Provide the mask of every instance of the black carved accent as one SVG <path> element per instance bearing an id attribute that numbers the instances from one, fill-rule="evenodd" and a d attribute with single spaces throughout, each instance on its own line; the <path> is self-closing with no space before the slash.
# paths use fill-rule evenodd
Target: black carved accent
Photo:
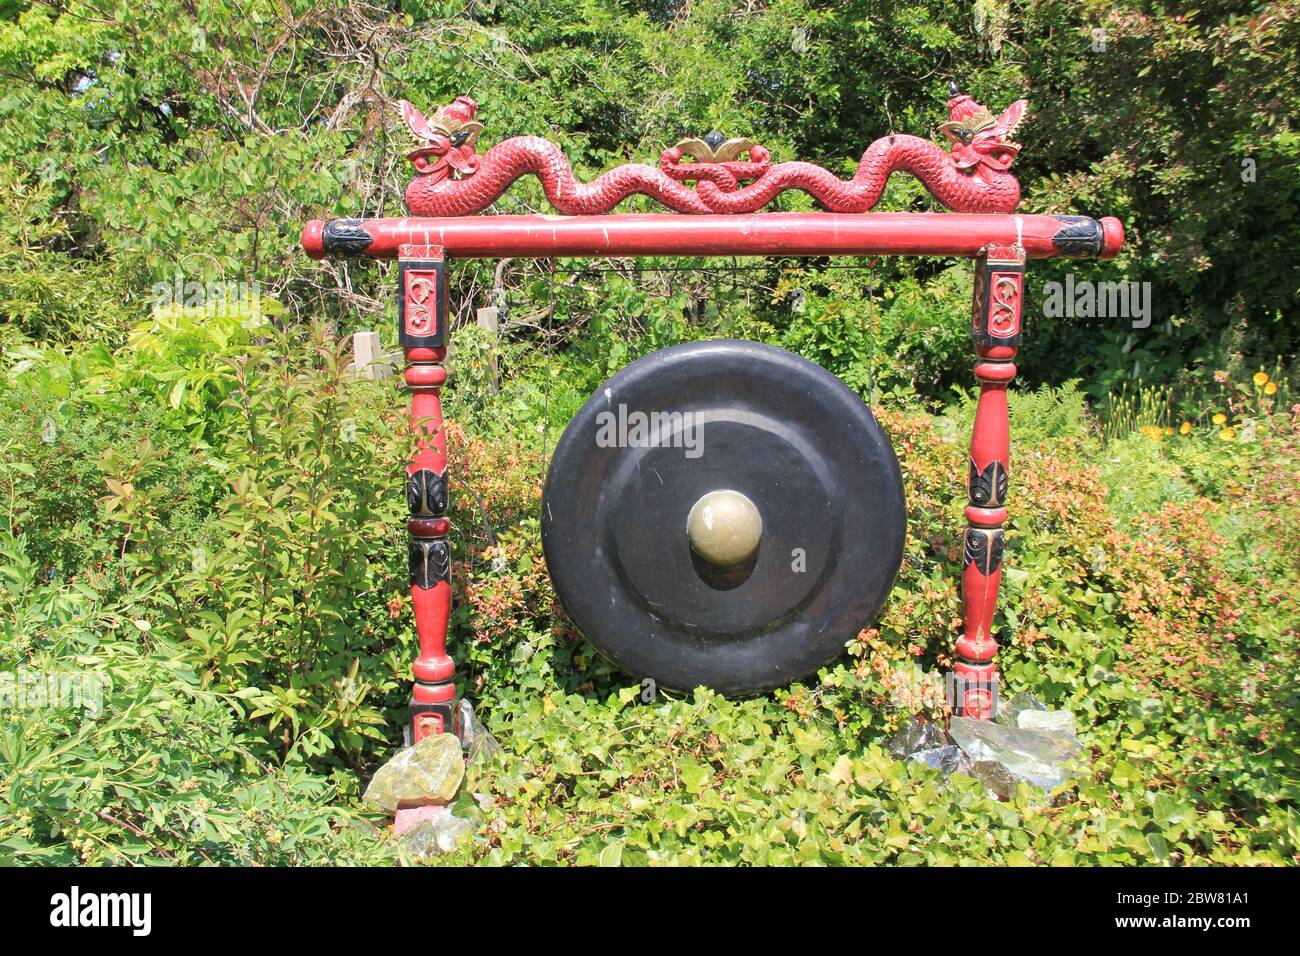
<path id="1" fill-rule="evenodd" d="M 426 554 L 423 548 L 424 541 L 413 539 L 408 542 L 408 557 L 409 575 L 411 584 L 426 588 L 430 586 L 428 582 Z"/>
<path id="2" fill-rule="evenodd" d="M 984 334 L 988 311 L 989 273 L 986 265 L 982 263 L 977 263 L 975 272 L 974 295 L 972 314 L 972 336 L 978 342 L 980 336 Z"/>
<path id="3" fill-rule="evenodd" d="M 1099 221 L 1085 216 L 1055 216 L 1054 218 L 1065 224 L 1052 238 L 1053 245 L 1067 258 L 1093 258 L 1099 256 L 1103 247 L 1103 230 Z"/>
<path id="4" fill-rule="evenodd" d="M 421 469 L 408 476 L 406 487 L 408 509 L 413 517 L 430 517 L 446 514 L 449 502 L 447 483 L 445 476 L 428 469 Z"/>
<path id="5" fill-rule="evenodd" d="M 408 545 L 409 568 L 411 583 L 423 589 L 431 588 L 440 581 L 450 581 L 450 554 L 448 542 L 441 539 L 412 539 Z"/>
<path id="6" fill-rule="evenodd" d="M 422 480 L 418 471 L 416 473 L 408 475 L 406 481 L 406 495 L 409 513 L 414 516 L 421 513 L 423 504 L 423 493 Z"/>
<path id="7" fill-rule="evenodd" d="M 1002 529 L 983 529 L 969 528 L 966 532 L 964 544 L 964 567 L 974 563 L 983 575 L 990 575 L 997 570 L 1001 563 L 1004 545 Z"/>
<path id="8" fill-rule="evenodd" d="M 341 219 L 328 222 L 324 227 L 322 234 L 322 247 L 326 254 L 348 256 L 362 255 L 374 240 L 361 224 L 364 220 L 356 219 Z"/>
<path id="9" fill-rule="evenodd" d="M 399 344 L 404 348 L 439 348 L 446 345 L 448 318 L 446 272 L 446 261 L 435 259 L 400 259 L 398 266 L 398 332 Z M 433 320 L 426 334 L 417 334 L 407 330 L 407 311 L 411 306 L 407 294 L 407 273 L 412 270 L 433 274 L 434 300 L 425 304 Z"/>
<path id="10" fill-rule="evenodd" d="M 975 462 L 972 458 L 969 462 L 968 479 L 968 495 L 971 504 L 980 507 L 996 507 L 1005 503 L 1008 487 L 1008 473 L 999 460 L 991 461 L 982 472 L 978 470 Z"/>
<path id="11" fill-rule="evenodd" d="M 450 581 L 450 551 L 449 544 L 443 540 L 436 540 L 431 543 L 429 563 L 432 572 L 437 580 Z M 1000 541 L 999 543 L 999 555 L 1000 553 Z"/>
<path id="12" fill-rule="evenodd" d="M 988 260 L 976 265 L 974 306 L 972 317 L 972 333 L 974 344 L 983 347 L 1019 347 L 1023 334 L 1018 320 L 1016 333 L 1003 337 L 993 334 L 989 327 L 991 313 L 995 305 L 993 298 L 995 291 L 995 274 L 1018 274 L 1023 276 L 1025 269 L 1023 262 L 1009 262 Z M 1023 306 L 1023 279 L 1017 292 L 1020 300 L 1016 305 L 1018 319 Z"/>
<path id="13" fill-rule="evenodd" d="M 426 500 L 428 508 L 435 515 L 445 514 L 448 508 L 449 501 L 447 483 L 445 476 L 433 472 L 426 480 Z"/>

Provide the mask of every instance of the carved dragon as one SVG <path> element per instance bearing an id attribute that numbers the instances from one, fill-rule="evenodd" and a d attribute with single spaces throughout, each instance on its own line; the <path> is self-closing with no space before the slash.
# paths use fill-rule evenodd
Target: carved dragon
<path id="1" fill-rule="evenodd" d="M 417 172 L 404 193 L 412 215 L 438 217 L 473 215 L 488 207 L 519 177 L 530 172 L 540 179 L 551 206 L 565 215 L 603 214 L 632 194 L 648 195 L 676 212 L 704 214 L 753 212 L 763 207 L 784 190 L 798 189 L 807 192 L 828 212 L 863 213 L 876 205 L 892 172 L 901 171 L 914 175 L 951 211 L 971 213 L 1010 213 L 1019 202 L 1020 186 L 1009 170 L 1020 148 L 1011 138 L 1026 112 L 1027 100 L 1018 100 L 999 116 L 952 88 L 948 121 L 940 126 L 951 147 L 946 151 L 919 137 L 901 134 L 879 138 L 864 152 L 854 177 L 844 181 L 820 166 L 802 161 L 773 164 L 768 150 L 746 139 L 725 139 L 718 133 L 683 140 L 661 154 L 659 167 L 628 163 L 585 183 L 578 182 L 563 152 L 550 141 L 529 135 L 507 139 L 480 155 L 475 146 L 483 125 L 474 119 L 478 103 L 465 95 L 427 119 L 407 101 L 399 101 L 400 112 L 418 147 L 408 154 Z"/>

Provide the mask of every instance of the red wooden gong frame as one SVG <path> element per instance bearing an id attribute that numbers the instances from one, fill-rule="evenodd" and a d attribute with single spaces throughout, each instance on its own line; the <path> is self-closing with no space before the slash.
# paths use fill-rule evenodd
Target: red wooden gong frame
<path id="1" fill-rule="evenodd" d="M 1008 386 L 1016 374 L 1027 259 L 1111 257 L 1123 246 L 1123 225 L 1115 218 L 1014 214 L 1020 188 L 1006 171 L 1019 147 L 1009 139 L 1025 110 L 1022 100 L 997 117 L 954 89 L 944 130 L 952 147 L 948 152 L 918 137 L 891 136 L 872 144 L 849 182 L 808 163 L 771 164 L 769 152 L 746 140 L 688 139 L 663 153 L 659 167 L 622 166 L 589 184 L 577 183 L 557 147 L 531 136 L 508 139 L 481 156 L 474 150 L 482 126 L 472 120 L 478 105 L 464 96 L 428 120 L 403 101 L 402 113 L 417 141 L 410 157 L 418 173 L 406 192 L 412 211 L 450 211 L 447 215 L 309 222 L 302 231 L 302 247 L 312 257 L 397 258 L 400 340 L 406 356 L 405 381 L 411 393 L 410 422 L 417 439 L 406 480 L 411 588 L 419 644 L 408 720 L 412 742 L 441 731 L 463 735 L 452 659 L 445 648 L 451 601 L 446 439 L 440 401 L 449 318 L 446 272 L 450 259 L 503 257 L 919 255 L 968 257 L 976 260 L 972 329 L 979 394 L 969 457 L 962 585 L 963 619 L 952 675 L 954 713 L 985 720 L 995 715 L 998 681 L 992 625 L 1000 581 L 1009 469 Z M 869 213 L 890 173 L 912 172 L 954 213 Z M 596 214 L 475 216 L 524 173 L 538 175 L 552 205 L 564 212 L 596 209 Z M 779 213 L 759 211 L 777 192 L 801 188 L 827 207 L 846 211 Z M 650 195 L 678 213 L 619 214 L 608 211 L 633 192 Z"/>

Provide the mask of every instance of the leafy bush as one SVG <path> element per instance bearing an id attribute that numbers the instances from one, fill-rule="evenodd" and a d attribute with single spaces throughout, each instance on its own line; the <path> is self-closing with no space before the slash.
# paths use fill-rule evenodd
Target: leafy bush
<path id="1" fill-rule="evenodd" d="M 187 646 L 160 633 L 133 607 L 107 604 L 87 585 L 42 586 L 20 540 L 0 534 L 0 620 L 4 621 L 0 658 L 6 699 L 0 741 L 0 860 L 5 863 L 90 864 L 154 863 L 291 865 L 332 862 L 342 852 L 358 862 L 383 860 L 386 855 L 368 832 L 368 824 L 346 809 L 358 790 L 351 775 L 312 773 L 299 764 L 274 765 L 257 733 L 249 731 L 236 696 L 209 687 Z"/>
<path id="2" fill-rule="evenodd" d="M 1011 440 L 1014 448 L 1035 447 L 1053 440 L 1079 438 L 1088 430 L 1088 414 L 1078 379 L 1072 379 L 1056 387 L 1044 385 L 1036 389 L 1017 388 L 1014 384 L 1007 390 Z M 973 426 L 979 393 L 978 388 L 959 389 L 956 403 L 948 409 L 947 416 L 959 434 L 969 435 Z"/>
<path id="3" fill-rule="evenodd" d="M 728 702 L 707 693 L 641 702 L 642 690 L 599 658 L 562 617 L 542 564 L 536 511 L 542 470 L 535 428 L 516 445 L 499 441 L 501 408 L 541 421 L 544 365 L 530 364 L 502 380 L 500 392 L 449 385 L 448 404 L 470 417 L 451 420 L 456 599 L 451 642 L 462 684 L 506 749 L 500 761 L 477 768 L 463 811 L 479 823 L 477 836 L 452 859 L 488 862 L 958 862 L 972 856 L 1004 862 L 1278 862 L 1295 859 L 1296 562 L 1287 545 L 1300 508 L 1295 466 L 1300 427 L 1289 415 L 1260 420 L 1256 442 L 1228 442 L 1207 431 L 1105 448 L 1079 432 L 1083 406 L 1071 388 L 1023 399 L 1046 410 L 1022 419 L 998 627 L 1005 683 L 1079 714 L 1093 771 L 1046 803 L 1028 794 L 1001 805 L 974 786 L 886 758 L 879 738 L 916 713 L 943 718 L 941 679 L 957 624 L 965 426 L 913 411 L 879 410 L 900 457 L 909 494 L 909 534 L 901 577 L 882 618 L 814 681 L 757 701 Z M 103 454 L 82 479 L 92 523 L 114 531 L 114 557 L 100 556 L 105 572 L 37 585 L 38 562 L 64 528 L 57 514 L 6 540 L 5 669 L 111 675 L 102 713 L 36 721 L 22 708 L 4 714 L 12 802 L 0 843 L 14 859 L 286 862 L 391 858 L 355 802 L 363 774 L 391 752 L 414 643 L 407 609 L 398 478 L 409 447 L 393 386 L 344 375 L 340 342 L 319 326 L 267 334 L 221 353 L 231 372 L 201 431 L 170 407 L 166 360 L 146 382 L 125 361 L 114 375 L 58 377 L 59 352 L 37 348 L 11 360 L 3 401 L 21 404 L 36 385 L 64 381 L 66 401 L 81 402 L 84 382 L 115 415 L 150 402 L 176 413 L 155 434 L 184 437 L 210 461 L 216 489 L 169 476 L 170 453 L 150 438 Z M 24 501 L 31 474 L 10 464 L 4 472 L 13 502 Z M 208 512 L 176 535 L 167 520 L 202 503 Z M 1270 516 L 1258 541 L 1244 516 L 1263 510 Z M 109 768 L 115 784 L 82 786 Z M 10 438 L 44 446 L 21 429 Z"/>
<path id="4" fill-rule="evenodd" d="M 1120 258 L 1086 265 L 1088 279 L 1150 282 L 1156 311 L 1148 331 L 1104 317 L 1038 322 L 1042 284 L 1084 267 L 1070 260 L 1033 263 L 1012 416 L 1012 492 L 998 629 L 1004 683 L 1077 713 L 1092 770 L 1057 794 L 994 802 L 973 783 L 886 758 L 880 738 L 914 715 L 943 719 L 940 683 L 958 624 L 963 490 L 970 421 L 969 267 L 930 260 L 740 264 L 709 259 L 595 262 L 586 274 L 565 265 L 457 263 L 447 437 L 451 447 L 455 607 L 450 638 L 462 685 L 505 747 L 501 759 L 475 768 L 459 807 L 477 830 L 449 863 L 1298 863 L 1296 720 L 1300 440 L 1293 395 L 1296 225 L 1295 44 L 1300 18 L 1227 4 L 1176 16 L 1104 3 L 958 6 L 938 3 L 830 5 L 791 0 L 744 11 L 717 0 L 647 7 L 554 0 L 409 6 L 253 0 L 236 14 L 154 0 L 104 10 L 73 0 L 62 6 L 13 3 L 0 21 L 0 677 L 16 694 L 0 711 L 0 861 L 67 863 L 370 863 L 395 857 L 357 798 L 361 782 L 395 747 L 415 642 L 409 611 L 400 476 L 411 447 L 395 384 L 346 375 L 347 332 L 391 325 L 391 269 L 307 262 L 296 240 L 310 216 L 392 215 L 409 166 L 393 161 L 396 95 L 428 110 L 470 89 L 484 105 L 485 147 L 513 134 L 555 132 L 582 178 L 717 127 L 849 175 L 866 143 L 887 131 L 932 132 L 951 76 L 993 108 L 1034 91 L 1017 166 L 1027 211 L 1121 216 L 1130 238 Z M 562 616 L 542 563 L 536 514 L 546 454 L 580 403 L 627 361 L 669 344 L 724 335 L 771 341 L 823 364 L 874 404 L 898 451 L 910 498 L 905 562 L 885 613 L 816 678 L 762 699 L 731 703 L 706 692 L 651 700 L 596 655 Z M 1146 381 L 1169 391 L 1134 428 L 1093 429 L 1082 396 L 1096 400 L 1101 421 L 1126 421 L 1105 398 Z M 159 309 L 158 287 L 175 282 L 241 282 L 248 296 Z M 24 675 L 72 680 L 85 698 L 17 699 Z M 920 212 L 934 205 L 914 180 L 894 177 L 880 208 Z M 494 211 L 540 210 L 540 187 L 525 180 Z M 474 308 L 505 304 L 500 341 L 472 327 Z M 1093 56 L 1086 41 L 1100 25 L 1114 55 Z M 810 209 L 807 196 L 783 196 L 782 211 Z"/>

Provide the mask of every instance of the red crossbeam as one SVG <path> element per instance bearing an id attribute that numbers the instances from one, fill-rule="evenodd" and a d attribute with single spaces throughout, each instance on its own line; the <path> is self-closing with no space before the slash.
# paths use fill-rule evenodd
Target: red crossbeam
<path id="1" fill-rule="evenodd" d="M 1118 219 L 1039 215 L 933 213 L 876 213 L 842 214 L 813 212 L 723 215 L 629 214 L 594 216 L 513 215 L 448 218 L 405 217 L 308 222 L 302 233 L 302 247 L 312 258 L 396 258 L 402 245 L 437 246 L 450 258 L 677 255 L 682 256 L 756 255 L 920 255 L 977 257 L 989 246 L 1020 247 L 1027 258 L 1111 258 L 1123 245 L 1123 228 Z"/>

